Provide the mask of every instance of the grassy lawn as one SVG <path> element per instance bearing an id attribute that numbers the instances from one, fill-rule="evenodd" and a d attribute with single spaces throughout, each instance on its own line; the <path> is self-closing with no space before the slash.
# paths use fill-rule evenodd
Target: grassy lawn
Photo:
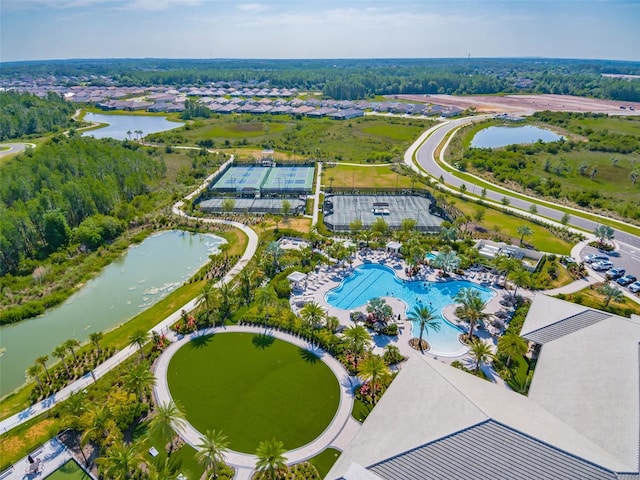
<path id="1" fill-rule="evenodd" d="M 112 331 L 105 333 L 101 346 L 113 346 L 117 349 L 121 349 L 129 344 L 129 339 L 133 332 L 141 328 L 148 330 L 189 301 L 198 295 L 205 283 L 204 281 L 189 283 L 179 288 L 158 303 Z M 4 397 L 0 403 L 0 419 L 3 419 L 20 411 L 30 405 L 29 396 L 33 384 L 27 384 L 15 392 Z M 246 248 L 247 236 L 237 228 L 230 231 L 216 234 L 226 238 L 231 245 L 228 255 L 241 255 Z M 91 344 L 82 348 L 90 349 L 94 348 Z"/>
<path id="2" fill-rule="evenodd" d="M 390 165 L 362 166 L 337 164 L 335 167 L 326 166 L 323 170 L 322 175 L 323 177 L 322 182 L 326 189 L 330 185 L 334 187 L 377 188 L 412 188 L 412 180 L 408 177 L 400 174 L 393 171 Z M 417 182 L 413 182 L 417 186 Z"/>
<path id="3" fill-rule="evenodd" d="M 558 295 L 557 297 L 565 300 L 592 308 L 605 311 L 623 316 L 628 317 L 632 314 L 640 315 L 640 304 L 628 298 L 624 297 L 621 302 L 610 301 L 609 305 L 605 308 L 605 297 L 597 291 L 597 289 L 586 288 L 578 292 L 566 295 Z"/>
<path id="4" fill-rule="evenodd" d="M 467 215 L 473 216 L 478 209 L 483 208 L 485 213 L 481 224 L 489 230 L 497 231 L 513 238 L 519 241 L 520 236 L 517 232 L 517 228 L 522 225 L 527 225 L 534 231 L 533 235 L 527 237 L 526 241 L 542 251 L 565 255 L 570 254 L 572 244 L 552 235 L 550 232 L 541 226 L 527 220 L 523 219 L 489 208 L 481 206 L 471 202 L 456 201 L 456 206 Z"/>
<path id="5" fill-rule="evenodd" d="M 359 163 L 370 161 L 400 161 L 405 150 L 410 146 L 411 142 L 435 122 L 429 120 L 391 117 L 386 118 L 370 116 L 343 121 L 337 121 L 326 118 L 316 119 L 304 118 L 295 118 L 283 115 L 218 115 L 208 119 L 200 119 L 187 126 L 167 132 L 150 135 L 150 139 L 170 144 L 195 145 L 197 141 L 205 139 L 214 141 L 215 148 L 221 147 L 227 149 L 240 147 L 255 150 L 267 147 L 296 156 L 334 161 L 346 161 Z"/>
<path id="6" fill-rule="evenodd" d="M 341 452 L 331 448 L 329 448 L 315 456 L 309 459 L 309 462 L 313 464 L 316 468 L 321 477 L 324 478 L 330 469 L 337 460 L 341 454 Z"/>
<path id="7" fill-rule="evenodd" d="M 253 454 L 260 442 L 272 438 L 283 441 L 287 449 L 299 447 L 313 440 L 327 427 L 336 412 L 340 396 L 340 388 L 337 380 L 329 368 L 315 356 L 291 344 L 266 336 L 241 333 L 207 336 L 189 343 L 178 351 L 170 362 L 168 373 L 168 383 L 174 399 L 183 406 L 188 420 L 200 432 L 212 429 L 222 431 L 228 436 L 231 449 Z"/>
<path id="8" fill-rule="evenodd" d="M 170 456 L 170 462 L 176 467 L 177 471 L 185 476 L 190 480 L 198 480 L 204 472 L 204 467 L 199 464 L 195 458 L 196 449 L 187 444 L 185 444 L 180 447 L 174 449 Z M 139 426 L 134 433 L 134 439 L 139 440 L 144 440 L 144 448 L 148 451 L 151 447 L 155 447 L 159 454 L 153 459 L 147 454 L 150 461 L 159 465 L 162 465 L 167 457 L 166 446 L 168 442 L 157 435 L 152 435 L 148 429 L 148 422 Z"/>
<path id="9" fill-rule="evenodd" d="M 57 470 L 52 474 L 46 478 L 49 480 L 90 480 L 90 478 L 75 461 L 69 460 L 64 464 Z"/>
<path id="10" fill-rule="evenodd" d="M 369 404 L 366 404 L 360 400 L 354 398 L 354 403 L 351 415 L 353 418 L 360 422 L 364 422 L 364 421 L 371 412 L 373 407 Z"/>

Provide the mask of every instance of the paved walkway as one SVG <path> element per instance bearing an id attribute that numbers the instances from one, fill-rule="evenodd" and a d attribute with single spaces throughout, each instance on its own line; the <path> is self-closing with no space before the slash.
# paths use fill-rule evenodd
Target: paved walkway
<path id="1" fill-rule="evenodd" d="M 170 337 L 176 340 L 164 351 L 155 364 L 155 374 L 157 383 L 153 390 L 156 401 L 165 403 L 171 400 L 167 379 L 168 366 L 173 355 L 183 346 L 191 340 L 200 336 L 214 333 L 219 334 L 234 332 L 244 332 L 269 335 L 296 345 L 315 354 L 331 369 L 338 380 L 341 387 L 340 400 L 337 413 L 323 433 L 311 442 L 303 446 L 286 453 L 287 464 L 292 464 L 306 460 L 318 454 L 329 447 L 342 449 L 349 443 L 359 428 L 359 422 L 352 421 L 351 412 L 353 405 L 353 386 L 359 383 L 356 377 L 351 377 L 339 361 L 329 354 L 304 340 L 274 329 L 260 327 L 240 326 L 230 326 L 212 328 L 179 338 L 171 332 Z M 257 459 L 254 455 L 231 451 L 226 454 L 226 462 L 239 469 L 242 478 L 253 470 Z M 195 448 L 200 442 L 201 433 L 188 423 L 185 428 L 178 429 L 179 435 L 188 443 Z"/>
<path id="2" fill-rule="evenodd" d="M 127 346 L 98 366 L 91 373 L 86 375 L 49 397 L 0 422 L 0 432 L 4 433 L 48 410 L 60 402 L 65 400 L 74 393 L 83 390 L 94 381 L 100 378 L 138 351 L 136 346 Z M 179 201 L 173 207 L 173 213 L 183 217 L 207 223 L 215 223 L 228 224 L 243 231 L 248 236 L 248 244 L 241 258 L 230 270 L 220 282 L 229 283 L 246 265 L 256 253 L 259 240 L 257 235 L 253 229 L 241 223 L 225 220 L 191 217 L 182 211 L 183 201 Z M 165 333 L 169 330 L 169 327 L 180 319 L 182 311 L 192 311 L 198 303 L 198 297 L 194 299 L 181 306 L 150 330 L 150 332 Z M 199 194 L 208 183 L 210 175 L 201 186 L 184 199 L 189 200 Z"/>

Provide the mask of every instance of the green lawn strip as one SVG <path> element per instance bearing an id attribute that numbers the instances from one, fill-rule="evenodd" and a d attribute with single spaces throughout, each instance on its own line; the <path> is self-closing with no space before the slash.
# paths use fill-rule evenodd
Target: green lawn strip
<path id="1" fill-rule="evenodd" d="M 10 150 L 11 148 L 12 147 L 0 145 L 0 152 Z"/>
<path id="2" fill-rule="evenodd" d="M 249 333 L 228 334 L 217 334 L 188 343 L 175 354 L 168 368 L 168 384 L 174 399 L 182 405 L 191 424 L 201 432 L 212 429 L 219 430 L 228 436 L 231 449 L 253 454 L 260 442 L 272 438 L 283 441 L 286 449 L 299 447 L 313 440 L 324 431 L 337 411 L 341 389 L 331 370 L 320 360 L 296 346 L 280 340 Z"/>
<path id="3" fill-rule="evenodd" d="M 196 282 L 188 283 L 179 288 L 156 304 L 115 329 L 106 333 L 101 343 L 102 347 L 112 346 L 118 350 L 128 345 L 131 335 L 138 329 L 149 330 L 169 315 L 198 295 L 205 284 L 204 280 Z M 30 406 L 29 396 L 33 383 L 25 385 L 15 392 L 5 397 L 0 403 L 0 419 L 6 418 Z M 244 252 L 248 239 L 244 233 L 236 228 L 228 232 L 216 233 L 229 241 L 231 245 L 228 255 L 239 255 Z M 87 344 L 78 351 L 95 348 L 92 344 Z"/>
<path id="4" fill-rule="evenodd" d="M 47 480 L 89 480 L 91 479 L 74 460 L 69 460 L 58 469 L 52 474 L 47 477 L 46 476 Z"/>
<path id="5" fill-rule="evenodd" d="M 339 450 L 328 448 L 327 449 L 313 457 L 308 460 L 311 463 L 316 467 L 321 478 L 325 478 L 325 477 L 331 468 L 335 463 L 341 454 Z"/>
<path id="6" fill-rule="evenodd" d="M 354 399 L 354 404 L 352 409 L 351 416 L 358 421 L 362 423 L 367 417 L 371 413 L 373 406 L 365 403 L 358 399 Z"/>
<path id="7" fill-rule="evenodd" d="M 162 465 L 167 457 L 166 447 L 169 442 L 156 434 L 152 434 L 148 429 L 148 421 L 138 426 L 134 434 L 134 440 L 143 441 L 145 451 L 145 455 L 150 463 Z M 188 444 L 184 444 L 177 449 L 174 445 L 174 449 L 170 456 L 170 463 L 176 467 L 178 473 L 181 473 L 190 480 L 198 480 L 204 472 L 204 467 L 199 464 L 195 458 L 196 450 Z M 157 456 L 152 458 L 148 452 L 151 447 L 155 447 L 158 452 Z"/>
<path id="8" fill-rule="evenodd" d="M 484 217 L 481 223 L 489 230 L 493 230 L 510 236 L 519 240 L 520 236 L 517 232 L 517 228 L 523 225 L 529 226 L 534 233 L 526 238 L 526 242 L 533 245 L 541 251 L 565 255 L 570 254 L 572 244 L 553 235 L 542 226 L 528 220 L 487 207 L 483 207 L 472 202 L 455 203 L 457 207 L 466 214 L 472 217 L 478 209 L 484 209 Z"/>
<path id="9" fill-rule="evenodd" d="M 346 165 L 338 163 L 334 166 L 325 166 L 323 169 L 323 177 L 322 182 L 326 190 L 330 185 L 334 187 L 375 188 L 412 188 L 412 183 L 411 178 L 393 171 L 391 165 L 362 166 L 352 165 Z M 329 180 L 333 177 L 333 181 Z"/>
<path id="10" fill-rule="evenodd" d="M 640 303 L 624 297 L 621 302 L 610 301 L 609 305 L 605 307 L 605 297 L 596 290 L 588 287 L 572 294 L 562 294 L 555 297 L 592 308 L 605 311 L 622 316 L 628 317 L 632 314 L 640 315 Z"/>

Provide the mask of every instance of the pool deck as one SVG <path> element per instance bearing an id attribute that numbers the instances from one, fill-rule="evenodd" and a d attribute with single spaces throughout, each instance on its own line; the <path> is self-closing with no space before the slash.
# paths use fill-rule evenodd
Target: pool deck
<path id="1" fill-rule="evenodd" d="M 337 317 L 342 325 L 351 327 L 350 311 L 334 307 L 327 303 L 325 297 L 328 291 L 336 287 L 358 267 L 365 264 L 379 264 L 391 268 L 399 279 L 410 281 L 418 280 L 438 283 L 459 280 L 465 280 L 486 288 L 490 288 L 495 294 L 488 302 L 484 311 L 493 318 L 497 312 L 509 313 L 509 309 L 500 303 L 512 292 L 501 287 L 505 278 L 479 272 L 468 271 L 463 275 L 453 275 L 445 279 L 439 277 L 437 269 L 423 266 L 418 274 L 412 277 L 406 275 L 404 261 L 381 251 L 372 251 L 368 253 L 358 252 L 351 265 L 343 267 L 337 266 L 331 267 L 324 265 L 318 269 L 317 273 L 309 273 L 307 280 L 307 289 L 291 296 L 290 302 L 292 310 L 297 314 L 305 303 L 314 302 L 324 308 L 328 315 Z M 384 296 L 383 298 L 392 309 L 396 318 L 399 313 L 402 319 L 399 323 L 400 333 L 397 337 L 374 335 L 374 352 L 380 354 L 384 353 L 384 347 L 389 344 L 396 345 L 404 356 L 410 357 L 421 354 L 409 346 L 409 341 L 413 336 L 411 322 L 406 320 L 406 304 L 398 298 Z M 490 325 L 476 330 L 476 336 L 496 348 L 499 331 Z M 442 309 L 443 316 L 451 323 L 466 331 L 466 322 L 461 322 L 455 315 L 456 304 L 452 304 Z M 455 360 L 469 361 L 469 354 L 451 357 L 437 356 L 424 352 L 449 364 Z M 352 311 L 366 312 L 366 308 L 363 306 Z M 530 293 L 520 288 L 519 293 L 526 296 Z"/>

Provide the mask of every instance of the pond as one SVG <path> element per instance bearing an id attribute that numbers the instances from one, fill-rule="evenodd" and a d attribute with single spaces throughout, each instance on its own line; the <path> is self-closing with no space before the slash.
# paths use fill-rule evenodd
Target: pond
<path id="1" fill-rule="evenodd" d="M 453 357 L 466 353 L 468 347 L 460 342 L 458 338 L 462 330 L 445 319 L 441 312 L 448 305 L 455 303 L 454 299 L 458 292 L 464 288 L 475 289 L 479 291 L 483 301 L 487 301 L 496 293 L 491 290 L 466 281 L 429 282 L 400 280 L 393 270 L 387 267 L 376 264 L 365 264 L 356 268 L 351 276 L 346 278 L 339 286 L 326 293 L 326 302 L 335 307 L 346 310 L 354 310 L 367 304 L 369 300 L 379 297 L 392 297 L 402 300 L 407 307 L 405 315 L 413 310 L 417 306 L 428 306 L 439 312 L 440 328 L 439 332 L 429 328 L 424 334 L 424 338 L 431 345 L 430 354 Z M 416 321 L 413 325 L 413 336 L 419 337 L 419 325 Z"/>
<path id="2" fill-rule="evenodd" d="M 105 127 L 87 131 L 82 134 L 84 136 L 92 136 L 96 138 L 112 138 L 117 140 L 134 139 L 138 137 L 143 137 L 149 134 L 179 128 L 185 123 L 168 121 L 166 117 L 162 116 L 140 115 L 111 115 L 87 113 L 83 119 L 88 122 L 95 122 L 109 124 Z M 141 135 L 134 132 L 142 131 Z M 127 132 L 131 132 L 130 136 Z"/>
<path id="3" fill-rule="evenodd" d="M 499 126 L 491 126 L 477 132 L 473 138 L 470 145 L 473 148 L 495 148 L 513 144 L 521 144 L 534 143 L 540 140 L 543 142 L 553 142 L 559 140 L 563 137 L 554 133 L 552 131 L 533 126 L 521 126 L 517 127 Z"/>
<path id="4" fill-rule="evenodd" d="M 0 379 L 0 396 L 4 396 L 25 382 L 25 370 L 30 367 L 38 356 L 48 355 L 53 362 L 51 351 L 68 339 L 75 338 L 81 342 L 87 341 L 90 333 L 111 329 L 128 320 L 156 303 L 187 280 L 203 265 L 209 260 L 209 255 L 218 252 L 217 246 L 224 242 L 222 238 L 211 235 L 196 234 L 180 231 L 168 231 L 147 238 L 140 244 L 130 247 L 125 254 L 110 264 L 64 303 L 46 312 L 41 316 L 14 324 L 0 327 Z"/>

